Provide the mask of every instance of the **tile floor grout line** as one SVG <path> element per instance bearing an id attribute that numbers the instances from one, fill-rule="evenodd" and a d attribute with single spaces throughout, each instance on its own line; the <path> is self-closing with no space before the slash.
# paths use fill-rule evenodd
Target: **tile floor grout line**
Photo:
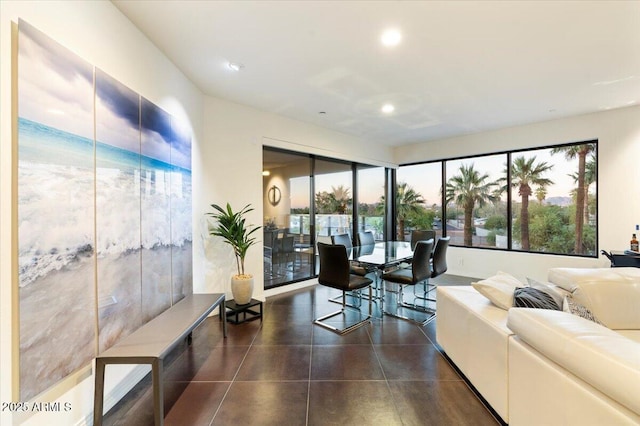
<path id="1" fill-rule="evenodd" d="M 371 345 L 383 375 L 385 384 L 391 398 L 392 403 L 397 415 L 403 425 L 402 415 L 401 411 L 398 405 L 390 386 L 389 380 L 382 365 L 378 352 L 375 344 L 373 344 L 373 339 L 371 339 L 372 345 Z"/>
<path id="2" fill-rule="evenodd" d="M 244 355 L 233 377 L 220 402 L 209 423 L 209 426 L 212 426 L 213 423 L 222 406 L 228 395 L 232 387 L 235 382 L 240 370 L 246 359 L 259 333 L 263 326 L 263 324 L 261 323 L 251 342 L 247 348 L 247 350 Z"/>
<path id="3" fill-rule="evenodd" d="M 307 386 L 307 404 L 306 409 L 305 426 L 308 426 L 309 422 L 310 407 L 311 387 L 312 370 L 313 364 L 313 343 L 315 331 L 314 327 L 312 325 L 311 332 L 311 341 L 309 359 L 309 370 Z"/>

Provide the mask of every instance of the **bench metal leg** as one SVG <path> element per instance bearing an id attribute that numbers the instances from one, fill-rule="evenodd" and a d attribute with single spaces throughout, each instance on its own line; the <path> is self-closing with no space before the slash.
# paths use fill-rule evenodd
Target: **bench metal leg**
<path id="1" fill-rule="evenodd" d="M 152 384 L 153 388 L 154 410 L 154 422 L 156 426 L 163 426 L 164 422 L 163 392 L 163 360 L 158 358 L 152 362 Z"/>
<path id="2" fill-rule="evenodd" d="M 223 337 L 226 338 L 227 336 L 227 319 L 226 312 L 225 297 L 223 297 L 221 303 L 218 305 L 219 309 L 219 317 L 222 322 L 223 333 Z"/>
<path id="3" fill-rule="evenodd" d="M 105 363 L 101 359 L 97 358 L 96 361 L 95 384 L 94 391 L 94 416 L 93 426 L 102 426 L 103 408 L 104 380 L 105 374 Z"/>

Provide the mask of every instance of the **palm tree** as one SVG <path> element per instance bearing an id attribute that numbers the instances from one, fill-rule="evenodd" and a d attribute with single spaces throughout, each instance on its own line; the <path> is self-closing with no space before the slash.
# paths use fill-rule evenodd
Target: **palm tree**
<path id="1" fill-rule="evenodd" d="M 330 214 L 334 213 L 341 214 L 346 214 L 353 198 L 350 197 L 350 189 L 341 185 L 336 188 L 332 186 L 332 192 L 323 191 L 316 193 L 315 200 L 316 198 L 316 206 L 317 212 Z"/>
<path id="2" fill-rule="evenodd" d="M 466 166 L 463 164 L 459 167 L 460 174 L 452 177 L 448 181 L 446 185 L 446 199 L 447 203 L 452 201 L 457 205 L 462 207 L 464 212 L 464 245 L 468 246 L 472 246 L 472 223 L 473 211 L 476 205 L 480 207 L 484 206 L 487 202 L 493 202 L 498 200 L 492 188 L 498 183 L 494 182 L 486 182 L 490 175 L 486 174 L 481 175 L 475 168 L 473 164 Z"/>
<path id="3" fill-rule="evenodd" d="M 576 238 L 574 252 L 580 255 L 583 251 L 583 232 L 585 219 L 584 218 L 584 211 L 585 207 L 584 202 L 584 191 L 586 179 L 586 158 L 589 153 L 595 152 L 595 144 L 580 144 L 553 148 L 550 154 L 563 153 L 567 160 L 572 160 L 578 157 L 578 184 L 576 196 L 575 232 Z"/>
<path id="4" fill-rule="evenodd" d="M 352 201 L 350 194 L 350 189 L 346 188 L 342 185 L 339 185 L 337 188 L 332 186 L 332 196 L 336 203 L 336 212 L 340 214 L 346 214 L 348 206 Z"/>
<path id="5" fill-rule="evenodd" d="M 530 250 L 529 237 L 529 214 L 528 210 L 529 202 L 529 197 L 534 194 L 530 185 L 547 186 L 553 184 L 551 180 L 542 176 L 546 172 L 552 169 L 553 165 L 542 162 L 535 164 L 536 160 L 535 156 L 527 159 L 523 156 L 519 156 L 513 161 L 511 167 L 511 186 L 518 189 L 518 193 L 521 198 L 520 223 L 521 237 L 521 245 L 523 250 Z"/>
<path id="6" fill-rule="evenodd" d="M 545 185 L 540 185 L 536 188 L 535 192 L 535 196 L 539 203 L 542 204 L 542 202 L 546 199 L 547 193 L 547 189 Z"/>
<path id="7" fill-rule="evenodd" d="M 402 241 L 404 240 L 405 224 L 406 219 L 413 213 L 419 213 L 425 203 L 425 201 L 420 193 L 417 192 L 405 182 L 398 182 L 396 190 L 396 211 L 398 226 L 398 232 L 397 236 L 398 240 Z"/>
<path id="8" fill-rule="evenodd" d="M 591 184 L 595 182 L 596 178 L 596 164 L 595 159 L 592 155 L 586 164 L 585 169 L 584 197 L 584 202 L 583 223 L 588 223 L 588 219 L 589 213 L 588 209 L 589 197 L 589 189 Z M 576 172 L 570 175 L 576 184 L 578 183 L 579 176 L 580 175 Z M 576 199 L 577 197 L 577 189 L 576 191 Z"/>

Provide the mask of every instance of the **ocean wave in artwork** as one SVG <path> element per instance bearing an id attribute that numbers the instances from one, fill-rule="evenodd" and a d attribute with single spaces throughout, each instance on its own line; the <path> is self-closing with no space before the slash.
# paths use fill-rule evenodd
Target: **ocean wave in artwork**
<path id="1" fill-rule="evenodd" d="M 20 118 L 20 144 L 18 174 L 19 260 L 20 286 L 23 287 L 52 272 L 73 267 L 74 263 L 87 256 L 124 255 L 143 248 L 150 249 L 172 246 L 181 247 L 192 241 L 191 212 L 191 172 L 187 170 L 141 157 L 136 161 L 136 154 L 123 150 L 116 150 L 99 143 L 94 145 L 93 141 Z M 143 168 L 145 163 L 153 163 L 154 168 Z M 95 164 L 96 152 L 100 160 Z"/>

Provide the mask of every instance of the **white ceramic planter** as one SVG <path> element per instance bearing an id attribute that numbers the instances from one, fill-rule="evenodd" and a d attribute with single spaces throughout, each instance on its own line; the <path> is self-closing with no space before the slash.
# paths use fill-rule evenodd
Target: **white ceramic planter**
<path id="1" fill-rule="evenodd" d="M 231 281 L 231 289 L 234 301 L 240 305 L 244 304 L 248 304 L 251 300 L 253 291 L 254 280 L 252 275 L 244 274 L 246 275 L 236 275 L 232 276 Z"/>

